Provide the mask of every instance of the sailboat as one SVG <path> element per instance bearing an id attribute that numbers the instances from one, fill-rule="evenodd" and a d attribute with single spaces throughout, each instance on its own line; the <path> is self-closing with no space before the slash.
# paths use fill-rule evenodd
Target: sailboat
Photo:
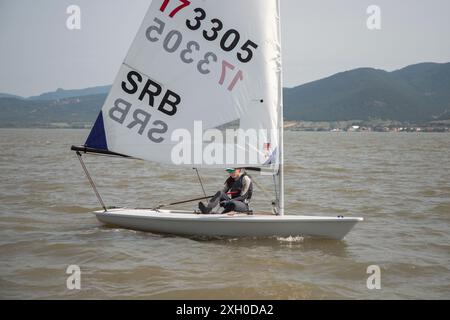
<path id="1" fill-rule="evenodd" d="M 271 237 L 308 236 L 341 239 L 363 218 L 355 217 L 305 216 L 285 213 L 284 205 L 283 133 L 282 74 L 279 0 L 232 0 L 222 1 L 200 0 L 153 0 L 148 10 L 104 104 L 84 145 L 73 147 L 103 209 L 94 213 L 99 221 L 108 225 L 151 232 L 185 236 L 216 237 Z M 271 214 L 254 212 L 227 214 L 200 214 L 195 211 L 167 209 L 167 206 L 155 204 L 153 208 L 145 209 L 123 208 L 106 208 L 82 159 L 83 154 L 101 154 L 196 168 L 213 168 L 223 170 L 228 167 L 259 171 L 274 176 L 275 192 Z M 171 205 L 184 202 L 175 200 Z"/>

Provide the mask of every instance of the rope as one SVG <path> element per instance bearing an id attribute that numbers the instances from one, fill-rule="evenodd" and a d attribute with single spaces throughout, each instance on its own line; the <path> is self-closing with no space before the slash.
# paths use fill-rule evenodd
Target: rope
<path id="1" fill-rule="evenodd" d="M 197 176 L 199 180 L 204 196 L 206 197 L 206 194 L 202 181 L 197 168 L 192 168 L 196 170 Z"/>
<path id="2" fill-rule="evenodd" d="M 252 180 L 255 185 L 260 189 L 261 189 L 265 196 L 269 198 L 269 199 L 272 198 L 273 195 L 268 192 L 263 186 L 258 183 L 257 183 L 256 179 L 255 179 L 251 176 L 247 174 Z"/>
<path id="3" fill-rule="evenodd" d="M 91 177 L 82 159 L 81 153 L 78 150 L 76 153 L 80 162 L 81 165 L 88 180 L 89 181 L 92 188 L 93 189 L 100 204 L 106 213 L 107 209 Z"/>
<path id="4" fill-rule="evenodd" d="M 268 192 L 263 186 L 258 183 L 257 182 L 254 178 L 247 174 L 252 180 L 253 183 L 260 189 L 261 189 L 264 194 L 268 199 L 272 199 L 273 195 Z M 278 201 L 276 185 L 275 183 L 276 181 L 274 180 L 275 189 L 276 201 L 276 202 L 272 200 L 271 202 L 272 208 L 272 213 L 270 214 L 277 214 L 276 205 L 276 204 Z"/>

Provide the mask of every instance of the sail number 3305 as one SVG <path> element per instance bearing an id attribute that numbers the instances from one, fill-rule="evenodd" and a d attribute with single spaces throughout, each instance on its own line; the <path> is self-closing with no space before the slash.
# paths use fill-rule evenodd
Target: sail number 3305
<path id="1" fill-rule="evenodd" d="M 203 29 L 202 32 L 204 39 L 208 41 L 216 41 L 221 35 L 220 42 L 220 48 L 227 52 L 234 50 L 240 42 L 241 36 L 239 32 L 235 29 L 229 29 L 221 34 L 224 27 L 223 23 L 219 18 L 214 18 L 209 21 L 213 26 L 209 29 Z M 241 51 L 237 53 L 237 57 L 240 62 L 246 63 L 252 60 L 255 51 L 259 46 L 251 40 L 247 40 L 241 47 Z M 207 18 L 207 14 L 203 8 L 196 8 L 192 11 L 196 14 L 192 19 L 186 19 L 186 27 L 194 31 L 199 30 L 202 26 L 203 21 Z M 182 3 L 174 8 L 169 14 L 169 17 L 173 18 L 177 13 L 191 4 L 189 0 L 177 0 Z M 165 12 L 171 0 L 164 0 L 160 8 L 160 12 Z"/>
<path id="2" fill-rule="evenodd" d="M 183 34 L 178 30 L 173 29 L 165 33 L 166 23 L 158 18 L 154 18 L 154 25 L 149 26 L 146 30 L 146 38 L 153 43 L 162 40 L 163 49 L 167 52 L 172 54 L 178 52 L 181 61 L 187 64 L 196 63 L 197 70 L 200 74 L 205 75 L 211 73 L 211 66 L 219 61 L 217 54 L 211 51 L 201 54 L 201 45 L 196 41 L 191 41 L 183 42 Z M 212 26 L 209 30 L 204 28 L 202 33 L 205 40 L 210 41 L 218 40 L 220 35 L 219 45 L 221 49 L 226 52 L 233 51 L 237 46 L 241 37 L 239 32 L 234 29 L 230 29 L 221 34 L 224 26 L 221 20 L 216 18 L 209 21 Z M 233 90 L 238 82 L 244 80 L 244 72 L 228 61 L 222 58 L 221 65 L 221 72 L 218 78 L 218 84 L 222 86 L 226 86 L 229 91 Z M 164 0 L 160 8 L 160 12 L 167 12 L 171 19 L 180 11 L 190 5 L 190 2 L 186 0 L 173 1 L 169 0 Z M 252 60 L 255 51 L 259 46 L 252 41 L 248 39 L 242 46 L 240 51 L 237 54 L 237 58 L 241 63 L 246 63 Z M 207 16 L 206 12 L 201 7 L 194 9 L 194 17 L 186 20 L 186 27 L 191 30 L 199 30 Z M 201 58 L 193 58 L 200 53 Z M 168 6 L 172 1 L 172 7 Z"/>

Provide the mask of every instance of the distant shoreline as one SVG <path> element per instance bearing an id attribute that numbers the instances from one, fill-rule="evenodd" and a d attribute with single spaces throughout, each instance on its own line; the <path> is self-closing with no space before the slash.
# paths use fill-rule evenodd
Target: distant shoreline
<path id="1" fill-rule="evenodd" d="M 425 125 L 404 125 L 396 126 L 392 125 L 380 126 L 355 125 L 341 126 L 335 126 L 331 123 L 317 122 L 318 123 L 310 122 L 307 123 L 299 122 L 286 121 L 284 127 L 284 131 L 313 132 L 334 132 L 339 133 L 339 132 L 382 133 L 450 133 L 450 124 L 442 125 L 435 125 L 431 124 Z M 56 129 L 85 130 L 89 130 L 93 127 L 90 125 L 51 124 L 46 125 L 20 126 L 0 126 L 0 129 L 47 129 L 52 130 Z"/>

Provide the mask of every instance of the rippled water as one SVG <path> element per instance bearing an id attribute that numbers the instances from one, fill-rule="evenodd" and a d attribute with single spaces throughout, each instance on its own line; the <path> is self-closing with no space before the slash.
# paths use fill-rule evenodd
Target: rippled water
<path id="1" fill-rule="evenodd" d="M 2 181 L 0 188 L 0 298 L 63 299 L 82 298 L 187 299 L 349 299 L 450 298 L 450 134 L 334 133 L 286 132 L 286 203 L 288 213 L 308 215 L 330 215 L 361 216 L 365 218 L 343 241 L 320 240 L 307 238 L 281 239 L 229 239 L 206 241 L 103 227 L 90 212 L 99 207 L 74 154 L 69 151 L 70 145 L 83 142 L 88 134 L 86 130 L 40 130 L 0 129 L 0 170 Z M 85 160 L 107 205 L 147 207 L 158 203 L 203 195 L 193 170 L 173 168 L 142 161 L 88 156 Z M 77 264 L 81 269 L 81 290 L 67 290 L 66 285 L 66 267 Z M 366 285 L 368 265 L 378 265 L 381 269 L 381 290 L 369 290 Z M 225 177 L 223 172 L 201 171 L 206 187 L 210 193 L 221 185 Z M 261 190 L 257 191 L 252 206 L 262 209 L 268 208 L 268 201 Z M 270 177 L 254 177 L 269 190 Z M 183 208 L 193 208 L 192 203 Z"/>

